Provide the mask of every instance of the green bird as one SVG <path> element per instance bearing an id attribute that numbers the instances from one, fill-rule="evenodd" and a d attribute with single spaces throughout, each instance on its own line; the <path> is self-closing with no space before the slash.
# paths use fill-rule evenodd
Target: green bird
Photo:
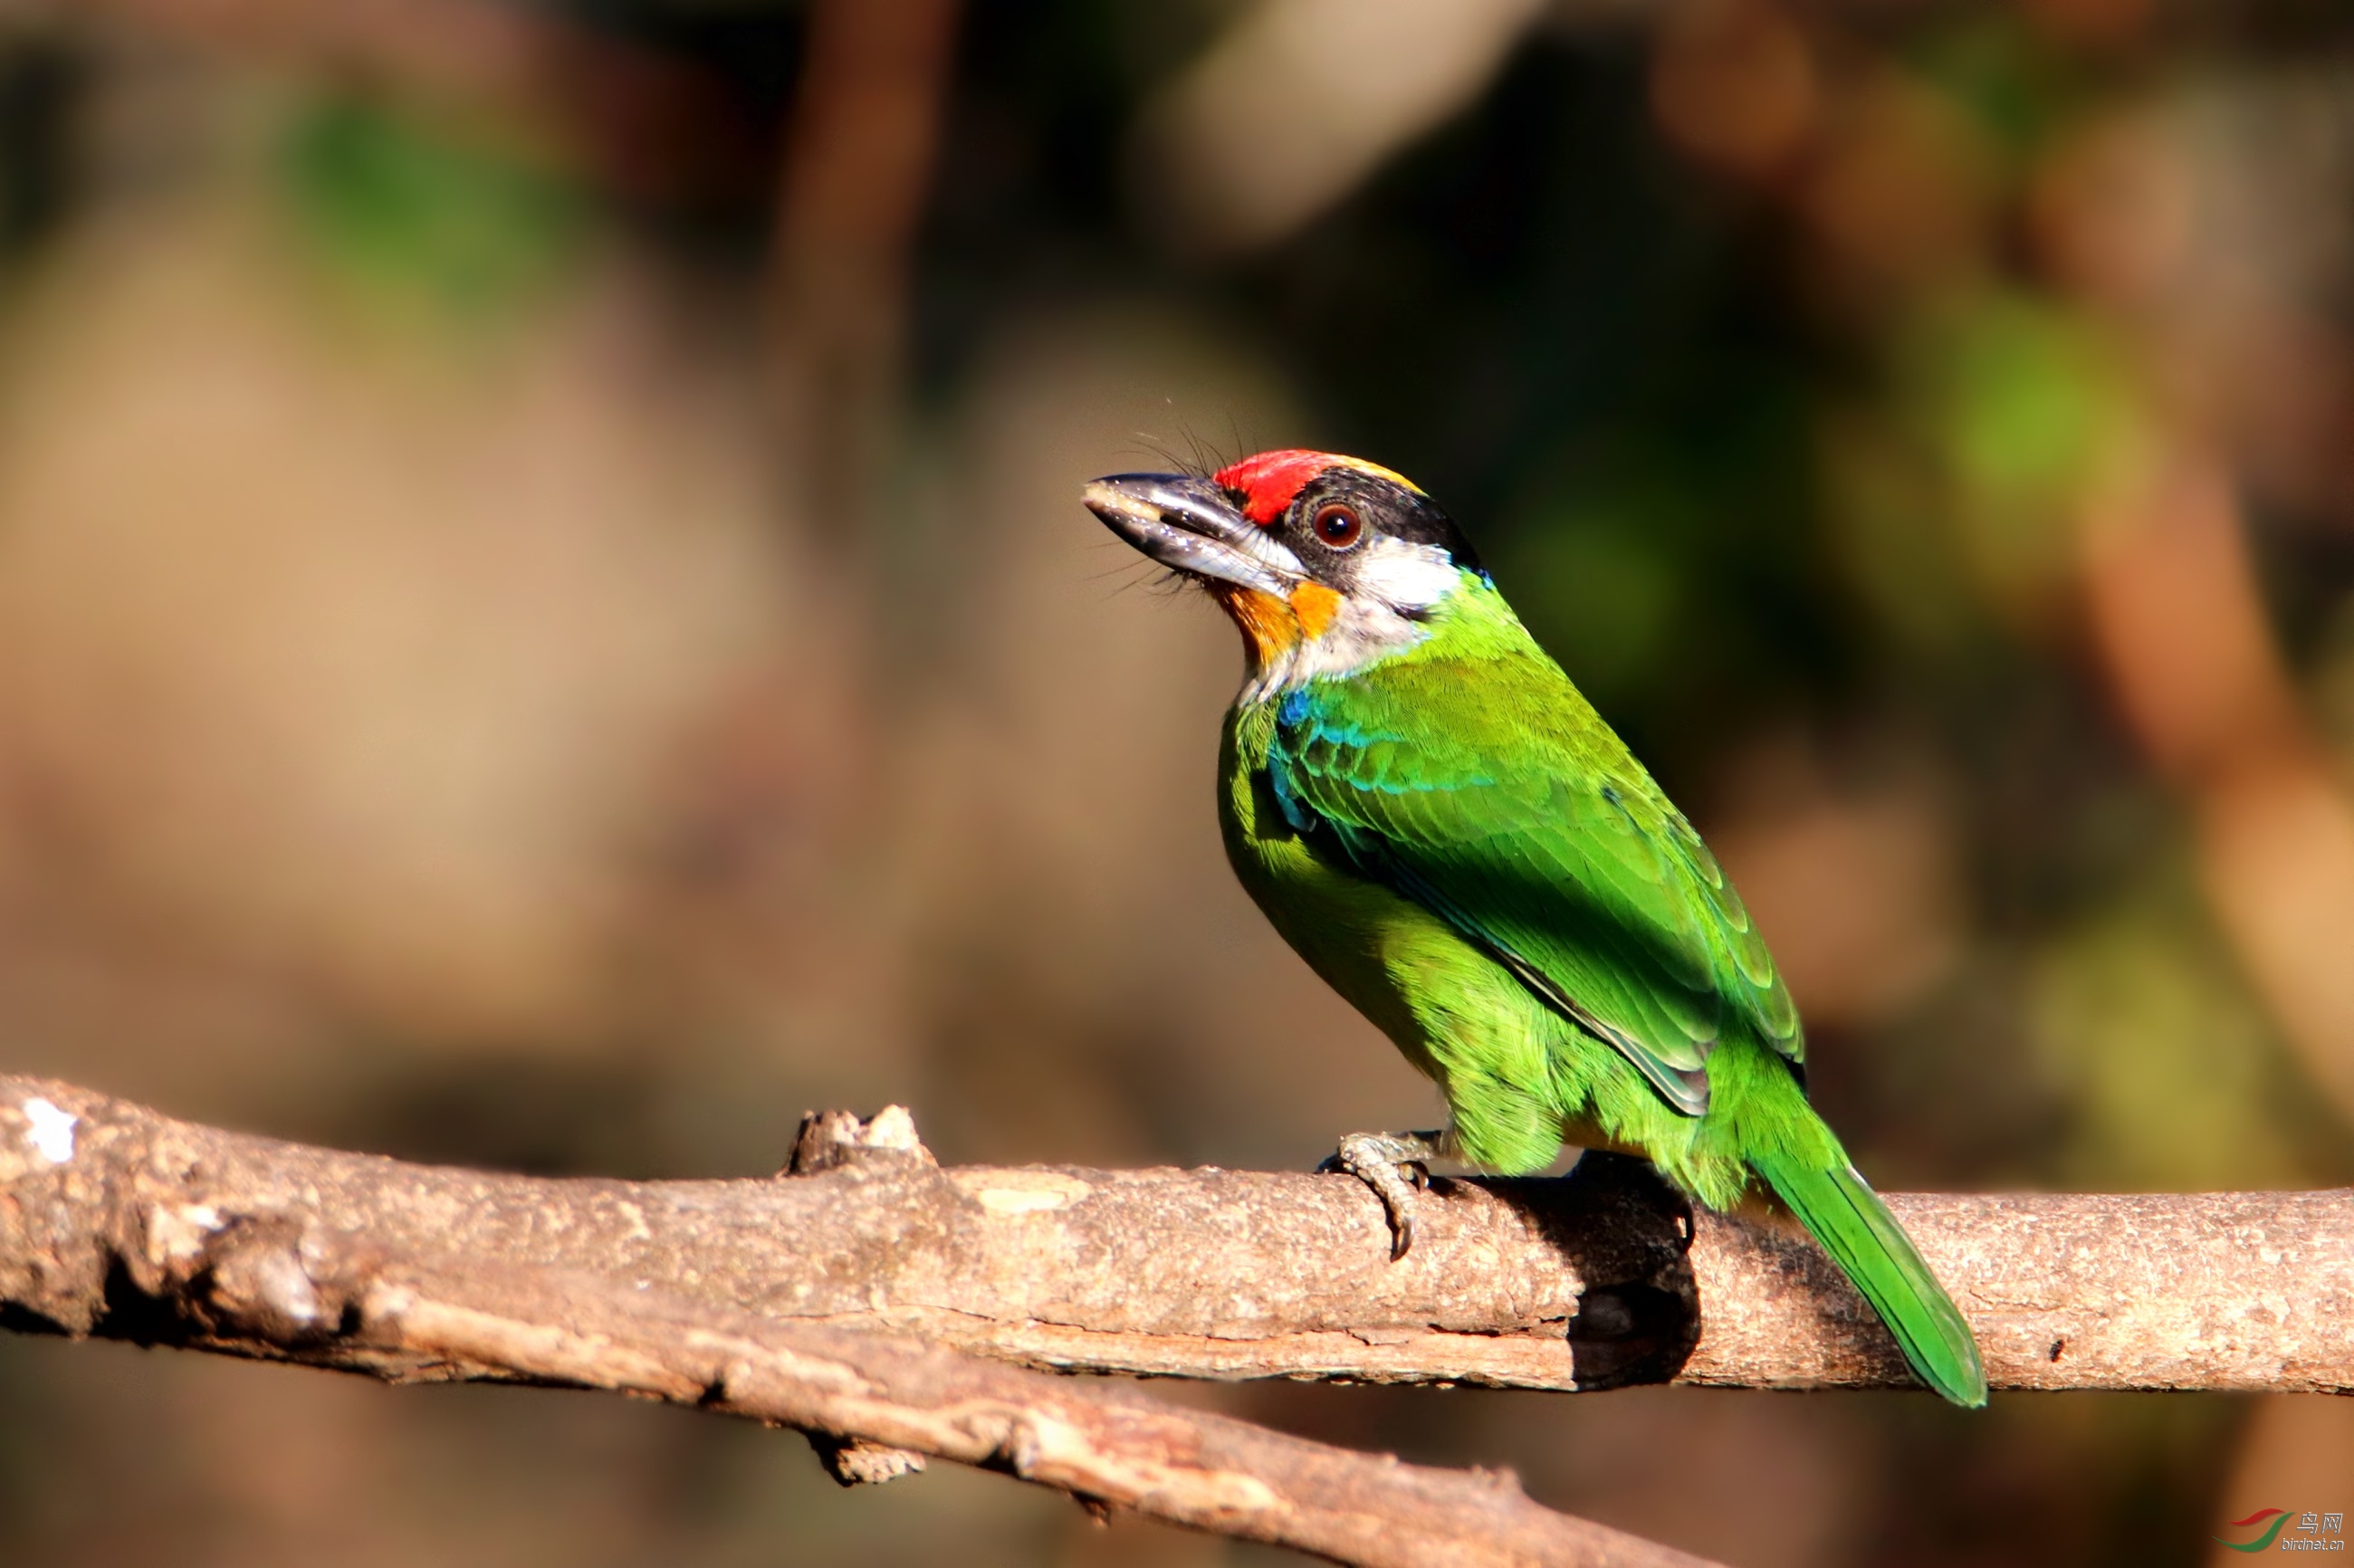
<path id="1" fill-rule="evenodd" d="M 1445 1133 L 1352 1134 L 1327 1164 L 1366 1180 L 1390 1212 L 1397 1257 L 1413 1245 L 1415 1192 L 1431 1158 L 1454 1157 L 1507 1175 L 1541 1170 L 1565 1142 L 1638 1152 L 1699 1202 L 1723 1209 L 1762 1176 L 1877 1310 L 1919 1377 L 1950 1402 L 1983 1405 L 1988 1385 L 1971 1330 L 1916 1250 L 1806 1098 L 1801 1022 L 1770 955 L 1731 885 L 1691 824 L 1519 620 L 1453 522 L 1417 487 L 1389 469 L 1332 454 L 1281 450 L 1246 459 L 1212 474 L 1117 474 L 1087 485 L 1084 503 L 1131 546 L 1211 592 L 1244 633 L 1247 678 L 1224 726 L 1219 800 L 1225 848 L 1240 880 L 1289 945 L 1443 1090 L 1452 1119 Z"/>

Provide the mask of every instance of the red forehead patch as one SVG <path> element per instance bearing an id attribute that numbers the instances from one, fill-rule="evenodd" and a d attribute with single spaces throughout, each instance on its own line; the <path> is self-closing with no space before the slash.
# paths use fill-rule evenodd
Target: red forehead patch
<path id="1" fill-rule="evenodd" d="M 1262 452 L 1244 459 L 1215 472 L 1213 482 L 1244 496 L 1243 515 L 1262 527 L 1270 526 L 1283 513 L 1303 487 L 1330 468 L 1345 461 L 1331 454 L 1302 450 L 1289 449 Z"/>

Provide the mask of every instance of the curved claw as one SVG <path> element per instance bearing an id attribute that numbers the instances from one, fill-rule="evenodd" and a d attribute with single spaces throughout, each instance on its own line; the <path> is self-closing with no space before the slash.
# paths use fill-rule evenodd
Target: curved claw
<path id="1" fill-rule="evenodd" d="M 1390 1254 L 1391 1262 L 1400 1261 L 1412 1250 L 1416 1235 L 1414 1210 L 1409 1208 L 1402 1210 L 1391 1210 L 1394 1237 Z"/>
<path id="2" fill-rule="evenodd" d="M 1410 1252 L 1416 1238 L 1416 1197 L 1430 1184 L 1426 1160 L 1442 1156 L 1442 1135 L 1426 1133 L 1387 1134 L 1360 1133 L 1343 1137 L 1335 1151 L 1318 1166 L 1319 1172 L 1345 1172 L 1367 1183 L 1384 1206 L 1393 1233 L 1391 1261 L 1401 1259 Z"/>

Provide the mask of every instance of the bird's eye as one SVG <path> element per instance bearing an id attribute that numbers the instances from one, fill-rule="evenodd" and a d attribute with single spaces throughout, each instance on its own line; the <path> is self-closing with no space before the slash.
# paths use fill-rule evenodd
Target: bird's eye
<path id="1" fill-rule="evenodd" d="M 1323 505 L 1314 514 L 1311 526 L 1318 539 L 1333 549 L 1346 549 L 1355 545 L 1362 536 L 1363 526 L 1361 516 L 1354 508 L 1345 503 L 1334 503 Z"/>

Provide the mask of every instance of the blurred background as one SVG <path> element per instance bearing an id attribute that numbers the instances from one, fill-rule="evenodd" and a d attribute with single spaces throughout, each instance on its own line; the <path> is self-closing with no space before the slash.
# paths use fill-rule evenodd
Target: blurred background
<path id="1" fill-rule="evenodd" d="M 1309 1166 L 1347 1128 L 1427 1125 L 1432 1094 L 1268 933 L 1222 863 L 1210 784 L 1235 639 L 1206 602 L 1166 594 L 1075 502 L 1092 474 L 1297 443 L 1349 450 L 1412 473 L 1466 524 L 1525 617 L 1707 832 L 1765 926 L 1811 1024 L 1816 1097 L 1882 1187 L 2188 1189 L 2354 1181 L 2354 15 L 2317 0 L 2026 0 L 1978 5 L 1784 0 L 17 0 L 0 7 L 0 1067 L 58 1075 L 190 1118 L 425 1159 L 652 1177 L 772 1171 L 803 1107 L 907 1102 L 943 1160 Z M 1289 1559 L 1135 1524 L 966 1472 L 837 1493 L 796 1438 L 605 1399 L 491 1389 L 393 1391 L 309 1372 L 0 1339 L 0 1559 L 58 1564 L 1208 1564 Z M 1513 1465 L 1538 1499 L 1740 1564 L 2191 1563 L 2228 1518 L 2354 1500 L 2354 1401 L 2014 1395 L 1973 1416 L 1918 1398 L 1650 1390 L 1588 1396 L 1270 1386 L 1172 1391 L 1284 1428 L 1438 1463 Z"/>

